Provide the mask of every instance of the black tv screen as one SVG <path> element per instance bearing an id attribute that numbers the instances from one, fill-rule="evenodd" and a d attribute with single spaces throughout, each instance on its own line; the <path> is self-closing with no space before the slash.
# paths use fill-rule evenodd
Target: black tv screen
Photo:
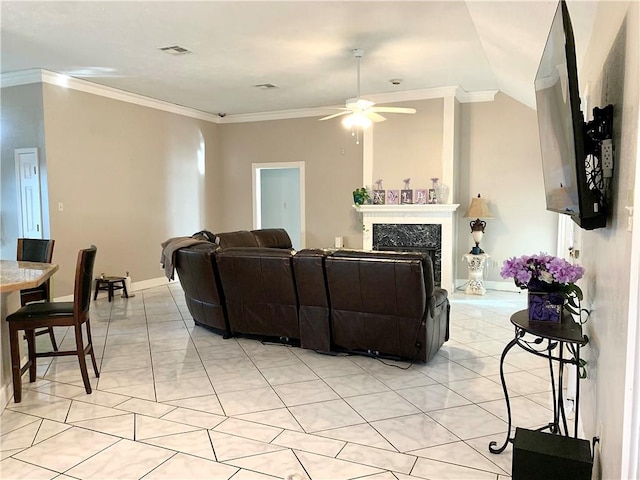
<path id="1" fill-rule="evenodd" d="M 536 100 L 547 210 L 569 215 L 583 228 L 590 229 L 605 226 L 606 220 L 603 203 L 599 199 L 601 193 L 590 190 L 587 179 L 587 165 L 585 161 L 585 135 L 583 115 L 580 109 L 580 101 L 574 39 L 569 13 L 565 1 L 559 1 L 535 79 Z"/>

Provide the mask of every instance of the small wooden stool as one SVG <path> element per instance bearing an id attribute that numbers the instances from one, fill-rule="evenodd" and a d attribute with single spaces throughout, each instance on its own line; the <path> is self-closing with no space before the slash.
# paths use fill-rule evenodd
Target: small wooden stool
<path id="1" fill-rule="evenodd" d="M 124 297 L 128 299 L 128 294 L 125 283 L 125 277 L 108 276 L 103 278 L 95 278 L 95 287 L 94 300 L 96 300 L 100 290 L 104 290 L 108 291 L 108 300 L 110 303 L 114 295 L 114 290 L 123 290 Z"/>

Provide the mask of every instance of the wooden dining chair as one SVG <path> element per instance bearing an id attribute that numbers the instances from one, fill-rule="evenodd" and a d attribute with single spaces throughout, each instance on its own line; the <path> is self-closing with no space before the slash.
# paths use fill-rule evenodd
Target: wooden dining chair
<path id="1" fill-rule="evenodd" d="M 49 239 L 40 239 L 18 238 L 17 243 L 17 261 L 25 261 L 51 263 L 52 259 L 55 240 Z M 37 287 L 21 290 L 20 295 L 22 307 L 29 303 L 39 301 L 51 301 L 50 279 Z M 53 328 L 49 327 L 35 332 L 36 336 L 48 333 L 53 347 L 54 351 L 58 350 Z"/>
<path id="2" fill-rule="evenodd" d="M 15 403 L 21 403 L 22 376 L 28 369 L 30 382 L 34 382 L 36 378 L 36 358 L 41 357 L 77 355 L 84 384 L 87 395 L 92 392 L 86 364 L 86 355 L 90 355 L 95 375 L 99 377 L 91 336 L 89 312 L 93 271 L 97 249 L 93 244 L 89 249 L 79 250 L 75 276 L 74 297 L 73 302 L 45 302 L 28 304 L 6 318 L 9 325 L 9 338 Z M 65 351 L 36 352 L 35 333 L 36 329 L 53 327 L 56 326 L 74 327 L 76 343 L 76 349 Z M 20 353 L 18 331 L 25 331 L 28 350 L 28 360 L 24 366 L 20 366 Z M 82 325 L 86 326 L 87 344 L 83 341 Z"/>

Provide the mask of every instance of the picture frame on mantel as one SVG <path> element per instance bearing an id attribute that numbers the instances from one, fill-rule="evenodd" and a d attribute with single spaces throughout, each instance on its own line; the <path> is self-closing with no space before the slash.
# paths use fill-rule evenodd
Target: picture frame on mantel
<path id="1" fill-rule="evenodd" d="M 373 204 L 376 205 L 385 205 L 386 195 L 386 191 L 384 190 L 373 190 Z"/>
<path id="2" fill-rule="evenodd" d="M 389 205 L 398 205 L 399 203 L 399 190 L 387 190 L 387 195 L 386 204 Z"/>
<path id="3" fill-rule="evenodd" d="M 400 203 L 403 204 L 412 204 L 413 202 L 413 191 L 410 189 L 402 189 L 400 193 Z"/>
<path id="4" fill-rule="evenodd" d="M 422 205 L 427 204 L 428 200 L 428 193 L 427 189 L 416 189 L 415 192 L 415 204 L 419 204 Z"/>

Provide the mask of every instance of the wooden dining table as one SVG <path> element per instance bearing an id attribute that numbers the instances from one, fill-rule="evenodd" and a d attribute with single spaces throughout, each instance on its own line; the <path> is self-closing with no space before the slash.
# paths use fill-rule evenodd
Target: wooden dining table
<path id="1" fill-rule="evenodd" d="M 39 286 L 52 276 L 59 268 L 57 264 L 21 261 L 0 260 L 0 308 L 1 312 L 0 329 L 0 410 L 6 406 L 12 394 L 12 387 L 11 362 L 8 325 L 6 321 L 6 317 L 20 308 L 20 290 Z"/>

